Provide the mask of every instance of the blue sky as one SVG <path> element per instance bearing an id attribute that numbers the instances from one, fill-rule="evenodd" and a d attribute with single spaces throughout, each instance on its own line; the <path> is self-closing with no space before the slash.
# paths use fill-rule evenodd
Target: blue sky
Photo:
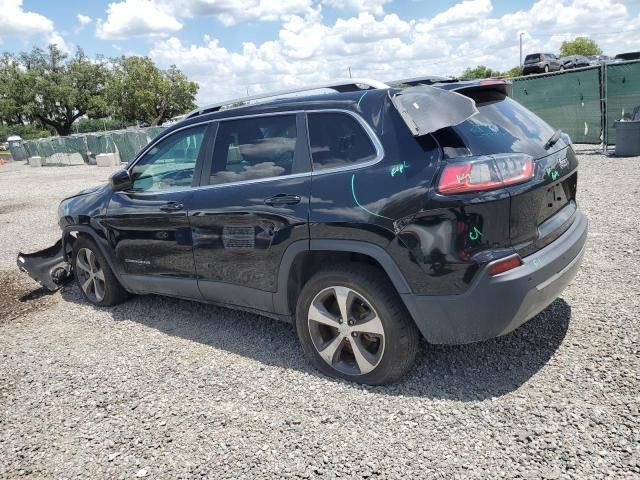
<path id="1" fill-rule="evenodd" d="M 594 38 L 608 55 L 640 48 L 640 0 L 451 0 L 443 1 L 413 0 L 120 0 L 102 1 L 0 0 L 4 27 L 0 32 L 0 48 L 14 53 L 52 42 L 71 52 L 79 45 L 90 55 L 148 55 L 163 67 L 175 64 L 200 84 L 199 102 L 204 102 L 277 88 L 344 76 L 350 66 L 355 76 L 385 80 L 425 74 L 456 75 L 469 66 L 483 64 L 495 69 L 508 69 L 519 63 L 519 34 L 523 34 L 525 52 L 557 51 L 562 41 L 582 34 Z"/>

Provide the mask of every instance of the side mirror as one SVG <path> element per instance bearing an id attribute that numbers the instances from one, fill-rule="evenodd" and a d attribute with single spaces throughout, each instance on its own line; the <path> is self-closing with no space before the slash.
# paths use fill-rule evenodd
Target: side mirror
<path id="1" fill-rule="evenodd" d="M 132 185 L 132 181 L 128 171 L 126 169 L 122 169 L 115 172 L 110 178 L 110 183 L 111 187 L 114 192 L 119 191 L 123 191 L 131 189 Z"/>

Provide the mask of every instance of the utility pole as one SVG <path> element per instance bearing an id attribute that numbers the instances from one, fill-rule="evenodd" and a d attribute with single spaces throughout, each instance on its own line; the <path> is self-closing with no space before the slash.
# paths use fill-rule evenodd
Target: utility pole
<path id="1" fill-rule="evenodd" d="M 523 65 L 522 45 L 523 46 L 522 42 L 523 32 L 520 32 L 519 35 L 520 54 L 520 61 L 519 63 L 521 69 Z"/>
<path id="2" fill-rule="evenodd" d="M 352 77 L 351 67 L 349 66 L 348 66 L 349 78 L 353 78 Z"/>

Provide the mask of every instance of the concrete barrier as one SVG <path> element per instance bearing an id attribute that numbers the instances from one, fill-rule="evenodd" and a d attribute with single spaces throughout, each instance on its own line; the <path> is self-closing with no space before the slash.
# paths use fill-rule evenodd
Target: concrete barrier
<path id="1" fill-rule="evenodd" d="M 42 157 L 38 156 L 28 157 L 28 163 L 30 166 L 37 167 L 42 167 L 43 163 L 42 161 Z"/>
<path id="2" fill-rule="evenodd" d="M 96 155 L 96 162 L 97 166 L 102 167 L 114 167 L 120 165 L 120 160 L 118 155 L 114 153 L 106 153 L 104 154 L 100 154 Z"/>

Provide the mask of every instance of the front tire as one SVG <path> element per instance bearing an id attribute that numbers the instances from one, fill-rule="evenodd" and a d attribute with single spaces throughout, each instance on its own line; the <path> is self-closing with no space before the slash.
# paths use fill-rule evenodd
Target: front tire
<path id="1" fill-rule="evenodd" d="M 545 65 L 544 70 L 545 73 L 548 73 L 549 71 L 549 65 Z"/>
<path id="2" fill-rule="evenodd" d="M 325 374 L 364 384 L 379 385 L 396 381 L 408 372 L 414 363 L 419 344 L 419 333 L 391 283 L 378 269 L 367 265 L 352 265 L 347 267 L 339 266 L 324 269 L 314 275 L 303 288 L 298 299 L 296 311 L 296 329 L 305 355 L 317 368 Z"/>
<path id="3" fill-rule="evenodd" d="M 127 299 L 129 295 L 116 278 L 108 263 L 94 242 L 86 238 L 81 237 L 74 243 L 72 260 L 74 275 L 77 283 L 85 299 L 94 305 L 103 306 L 112 306 L 121 303 Z"/>

